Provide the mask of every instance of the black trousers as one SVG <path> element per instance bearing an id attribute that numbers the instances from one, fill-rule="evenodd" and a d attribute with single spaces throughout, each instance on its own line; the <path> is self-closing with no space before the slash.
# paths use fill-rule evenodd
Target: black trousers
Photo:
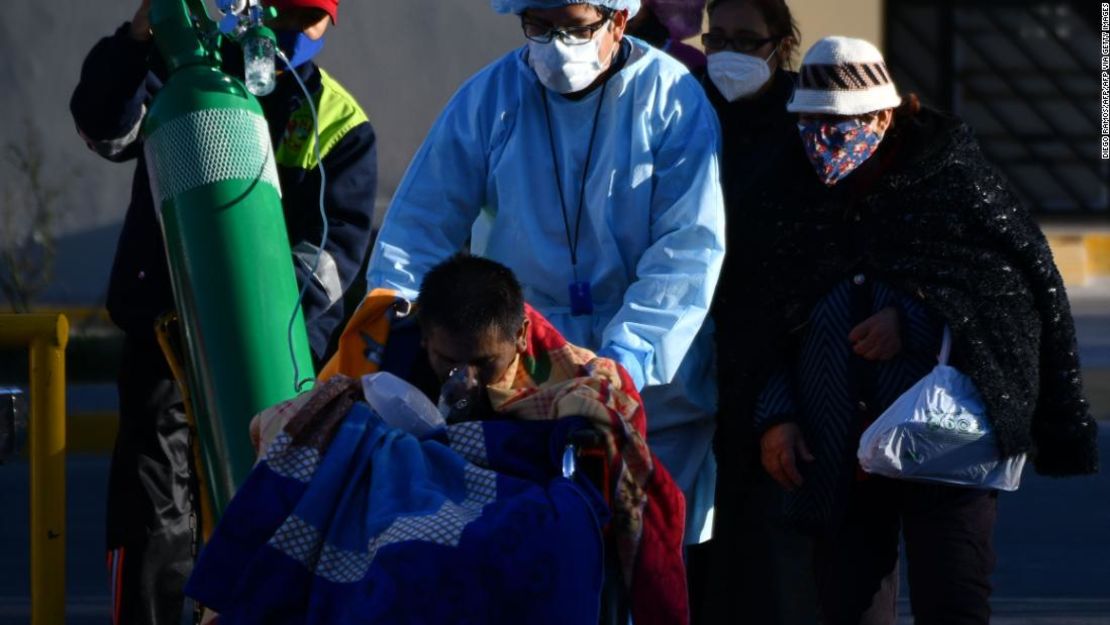
<path id="1" fill-rule="evenodd" d="M 910 599 L 915 625 L 988 625 L 990 617 L 990 577 L 996 562 L 992 536 L 997 512 L 997 492 L 934 484 L 918 483 L 871 477 L 852 485 L 845 519 L 833 530 L 817 536 L 814 557 L 820 611 L 824 625 L 893 625 L 896 621 L 899 542 L 900 535 L 905 542 Z"/>
<path id="2" fill-rule="evenodd" d="M 775 512 L 781 508 L 781 488 L 764 474 L 756 474 L 754 468 L 749 475 L 735 475 L 726 471 L 719 474 L 715 515 L 714 539 L 704 546 L 698 583 L 691 583 L 692 625 L 817 625 L 817 597 L 812 575 L 813 539 L 811 535 L 783 526 Z"/>
<path id="3" fill-rule="evenodd" d="M 125 340 L 118 380 L 120 423 L 110 470 L 107 518 L 108 567 L 111 577 L 113 622 L 117 625 L 177 625 L 181 623 L 184 600 L 183 587 L 193 567 L 194 526 L 192 494 L 194 490 L 189 430 L 180 393 L 156 341 L 152 335 L 148 337 L 128 336 Z"/>

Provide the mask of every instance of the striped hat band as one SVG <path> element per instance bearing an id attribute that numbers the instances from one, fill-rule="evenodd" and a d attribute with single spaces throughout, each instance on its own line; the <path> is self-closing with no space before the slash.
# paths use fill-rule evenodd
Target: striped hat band
<path id="1" fill-rule="evenodd" d="M 800 73 L 799 88 L 815 90 L 857 90 L 885 86 L 893 83 L 884 61 L 874 63 L 846 63 L 833 65 L 827 64 L 803 64 Z"/>

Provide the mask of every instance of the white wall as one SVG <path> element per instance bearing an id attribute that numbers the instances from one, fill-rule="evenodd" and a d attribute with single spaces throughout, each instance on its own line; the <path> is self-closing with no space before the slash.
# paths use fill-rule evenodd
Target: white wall
<path id="1" fill-rule="evenodd" d="M 802 55 L 814 42 L 826 36 L 839 35 L 865 39 L 882 48 L 883 17 L 882 0 L 809 0 L 802 2 L 789 2 L 802 34 L 802 40 L 799 52 L 799 64 Z"/>
<path id="2" fill-rule="evenodd" d="M 56 283 L 47 299 L 68 303 L 94 305 L 102 301 L 119 225 L 129 200 L 132 165 L 108 163 L 88 150 L 76 133 L 67 105 L 85 56 L 98 39 L 109 34 L 132 15 L 139 0 L 64 0 L 46 3 L 40 0 L 4 0 L 4 11 L 0 12 L 0 149 L 12 142 L 23 142 L 28 123 L 40 135 L 47 154 L 51 178 L 67 186 L 67 216 L 58 233 L 63 236 Z M 379 202 L 390 195 L 434 118 L 461 82 L 487 63 L 522 43 L 517 19 L 492 13 L 487 0 L 348 0 L 341 4 L 339 25 L 330 34 L 319 61 L 361 101 L 378 133 L 380 167 Z M 0 158 L 0 193 L 12 183 L 6 163 Z"/>
<path id="3" fill-rule="evenodd" d="M 93 44 L 131 16 L 139 0 L 60 0 L 5 0 L 0 17 L 0 147 L 23 140 L 28 125 L 41 136 L 47 153 L 51 179 L 66 185 L 68 214 L 59 231 L 63 238 L 56 283 L 48 299 L 94 306 L 102 300 L 119 225 L 129 198 L 132 165 L 105 162 L 87 149 L 75 132 L 67 104 L 84 57 Z M 459 84 L 481 67 L 522 42 L 516 18 L 493 14 L 487 0 L 348 0 L 341 5 L 339 26 L 330 33 L 320 60 L 364 105 L 379 135 L 379 204 L 388 200 L 430 124 Z M 863 37 L 879 43 L 881 24 L 881 0 L 806 0 L 791 3 L 803 31 L 803 49 L 823 35 L 842 34 Z M 10 184 L 9 173 L 0 159 L 0 188 Z"/>

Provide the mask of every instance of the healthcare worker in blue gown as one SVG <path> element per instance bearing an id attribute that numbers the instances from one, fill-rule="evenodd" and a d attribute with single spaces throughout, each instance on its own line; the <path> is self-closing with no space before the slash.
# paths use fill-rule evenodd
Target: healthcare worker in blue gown
<path id="1" fill-rule="evenodd" d="M 691 544 L 709 538 L 716 466 L 711 451 L 716 405 L 712 328 L 706 318 L 724 254 L 724 212 L 718 172 L 719 126 L 702 87 L 677 60 L 623 33 L 626 22 L 639 9 L 639 0 L 595 0 L 591 5 L 564 0 L 492 0 L 494 11 L 518 14 L 527 42 L 470 78 L 453 97 L 416 154 L 388 210 L 368 268 L 368 286 L 398 289 L 412 299 L 426 271 L 469 244 L 470 251 L 510 266 L 522 282 L 527 299 L 571 341 L 619 361 L 643 390 L 651 445 L 687 496 L 686 541 Z"/>

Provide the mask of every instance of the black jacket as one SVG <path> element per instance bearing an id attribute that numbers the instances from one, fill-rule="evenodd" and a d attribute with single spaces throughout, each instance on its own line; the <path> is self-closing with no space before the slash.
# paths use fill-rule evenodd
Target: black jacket
<path id="1" fill-rule="evenodd" d="M 764 375 L 779 367 L 818 299 L 856 271 L 865 271 L 905 294 L 916 295 L 930 312 L 950 326 L 954 337 L 953 365 L 971 377 L 983 396 L 1004 456 L 1030 451 L 1038 471 L 1057 476 L 1097 471 L 1096 426 L 1082 392 L 1074 326 L 1065 290 L 1046 241 L 1035 221 L 984 157 L 968 128 L 957 120 L 927 108 L 915 116 L 900 110 L 876 154 L 832 189 L 820 183 L 808 163 L 793 168 L 785 187 L 746 219 L 750 282 L 749 323 L 731 337 L 730 350 L 748 349 Z"/>
<path id="2" fill-rule="evenodd" d="M 342 294 L 360 277 L 369 249 L 376 188 L 376 141 L 372 127 L 357 104 L 336 82 L 310 62 L 296 70 L 318 101 L 321 124 L 322 159 L 327 178 L 324 203 L 331 230 L 325 251 L 335 263 L 313 275 L 310 262 L 320 243 L 322 224 L 319 214 L 319 174 L 307 151 L 312 141 L 305 141 L 307 104 L 292 75 L 280 76 L 274 93 L 260 99 L 271 133 L 283 195 L 282 201 L 299 286 L 309 282 L 303 306 L 311 347 L 318 360 L 324 356 L 331 338 L 349 313 Z M 100 40 L 86 58 L 70 107 L 79 132 L 93 150 L 112 161 L 137 160 L 130 202 L 118 244 L 110 279 L 107 306 L 113 321 L 128 334 L 150 337 L 157 317 L 174 307 L 164 245 L 149 184 L 139 131 L 148 105 L 161 86 L 164 70 L 152 44 L 131 40 L 126 23 L 113 35 Z M 241 76 L 230 59 L 224 68 Z M 231 49 L 225 58 L 239 59 L 239 52 Z"/>
<path id="3" fill-rule="evenodd" d="M 727 250 L 713 305 L 718 353 L 719 425 L 715 445 L 722 474 L 744 469 L 734 463 L 745 464 L 754 458 L 749 449 L 754 443 L 749 428 L 752 409 L 758 389 L 758 373 L 761 366 L 753 351 L 744 345 L 758 301 L 751 269 L 755 261 L 749 221 L 753 215 L 764 213 L 790 185 L 789 179 L 806 161 L 797 130 L 797 116 L 788 112 L 786 106 L 795 88 L 797 74 L 779 69 L 766 92 L 751 100 L 727 101 L 707 76 L 700 77 L 708 98 L 718 114 L 722 132 L 721 180 L 725 198 Z"/>

